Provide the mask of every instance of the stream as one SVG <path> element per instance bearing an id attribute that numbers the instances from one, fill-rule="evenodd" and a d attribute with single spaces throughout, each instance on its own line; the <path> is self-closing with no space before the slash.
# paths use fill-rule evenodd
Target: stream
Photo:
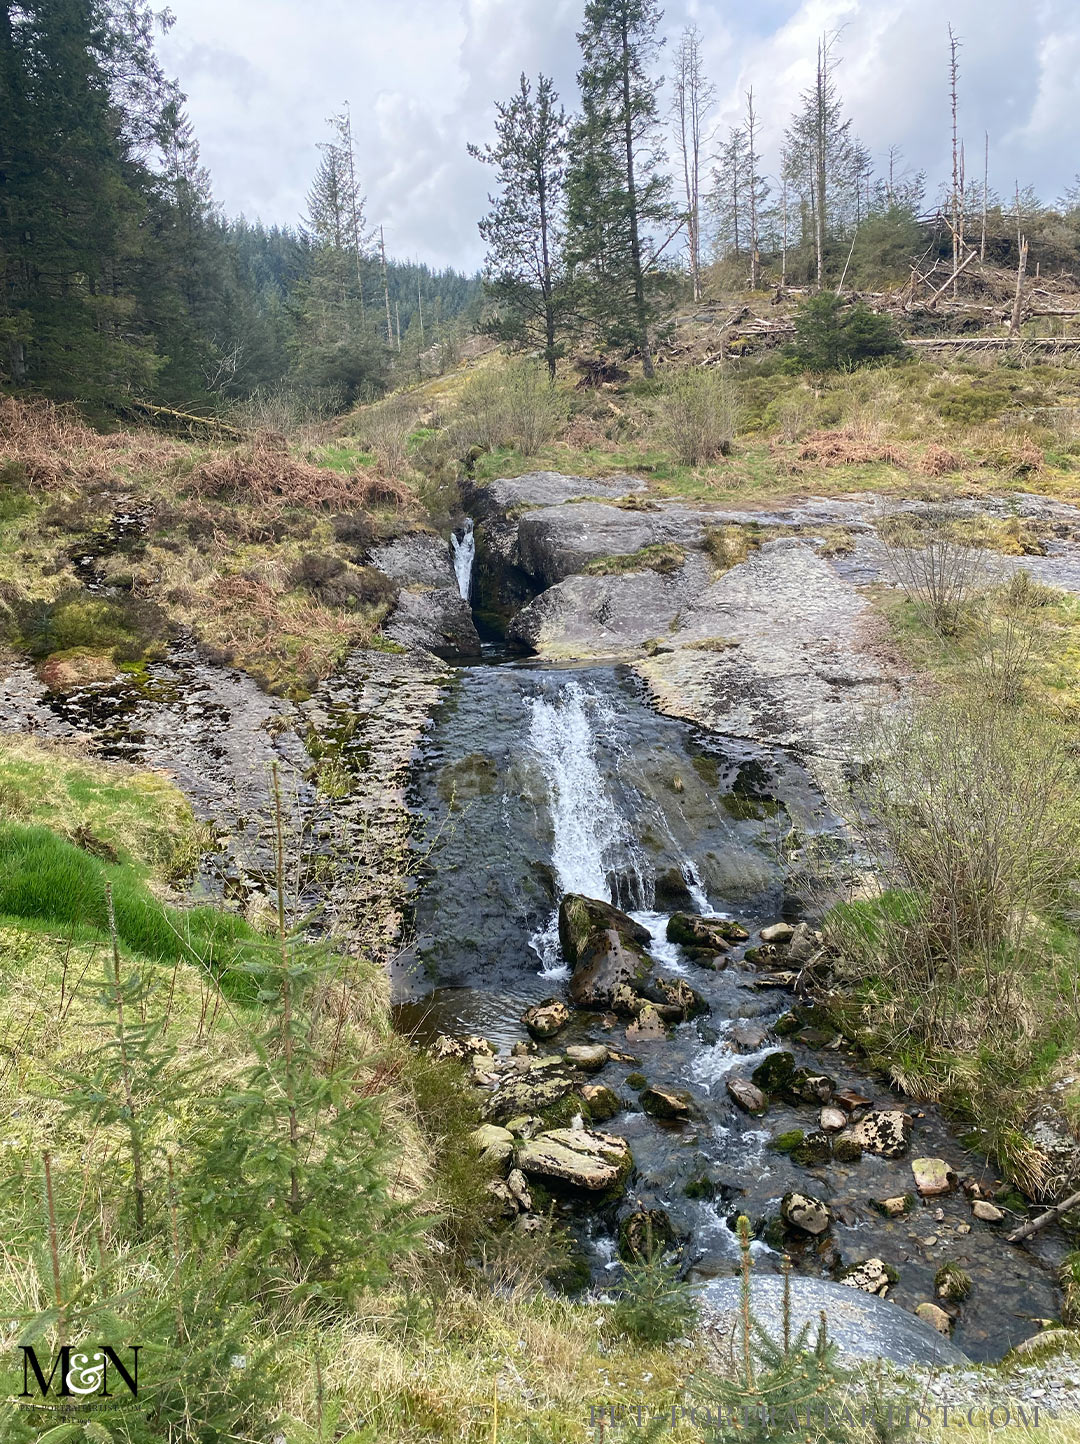
<path id="1" fill-rule="evenodd" d="M 732 1071 L 744 1076 L 781 1044 L 769 1027 L 792 1003 L 786 991 L 762 988 L 754 968 L 736 961 L 720 972 L 704 971 L 664 937 L 673 910 L 725 914 L 753 930 L 781 918 L 812 917 L 823 896 L 811 860 L 840 842 L 839 826 L 793 755 L 700 731 L 656 713 L 630 669 L 614 666 L 552 667 L 533 661 L 499 659 L 460 667 L 416 756 L 408 798 L 420 822 L 416 843 L 424 859 L 414 910 L 415 939 L 394 970 L 397 1026 L 428 1042 L 440 1033 L 484 1035 L 504 1052 L 529 1037 L 519 1018 L 525 1007 L 551 996 L 566 998 L 567 970 L 558 951 L 557 906 L 562 893 L 576 891 L 613 903 L 650 929 L 652 951 L 668 975 L 684 975 L 709 1004 L 709 1013 L 674 1028 L 663 1041 L 630 1040 L 614 1017 L 579 1012 L 548 1049 L 602 1041 L 635 1061 L 610 1061 L 591 1079 L 611 1086 L 624 1108 L 604 1129 L 629 1140 L 636 1166 L 622 1212 L 634 1205 L 665 1209 L 684 1244 L 693 1277 L 704 1280 L 734 1273 L 739 1258 L 733 1220 L 742 1211 L 755 1223 L 754 1253 L 759 1272 L 778 1272 L 782 1256 L 760 1236 L 788 1190 L 805 1190 L 829 1202 L 835 1222 L 826 1238 L 788 1247 L 798 1272 L 822 1279 L 870 1256 L 882 1259 L 900 1274 L 888 1297 L 907 1310 L 935 1297 L 934 1275 L 945 1261 L 958 1262 L 972 1277 L 972 1292 L 960 1307 L 952 1341 L 973 1360 L 998 1358 L 1060 1309 L 1053 1271 L 1063 1252 L 1062 1239 L 1045 1235 L 1025 1252 L 973 1217 L 963 1192 L 916 1202 L 913 1213 L 884 1219 L 870 1202 L 913 1192 L 911 1157 L 941 1157 L 960 1175 L 997 1182 L 988 1164 L 969 1153 L 934 1109 L 912 1106 L 916 1131 L 907 1157 L 893 1161 L 867 1154 L 859 1162 L 804 1168 L 769 1147 L 770 1138 L 791 1128 L 816 1129 L 817 1109 L 773 1103 L 764 1119 L 736 1109 L 724 1086 Z M 826 1037 L 788 1042 L 798 1061 L 887 1106 L 897 1096 Z M 617 1276 L 614 1217 L 568 1212 L 599 1289 Z M 657 1085 L 689 1090 L 697 1114 L 688 1124 L 664 1124 L 642 1112 L 626 1076 L 635 1071 Z M 694 1196 L 707 1178 L 710 1198 Z"/>
<path id="2" fill-rule="evenodd" d="M 777 1272 L 782 1259 L 766 1226 L 789 1189 L 806 1190 L 830 1203 L 832 1231 L 792 1250 L 797 1272 L 821 1280 L 862 1259 L 881 1258 L 900 1274 L 888 1297 L 907 1311 L 934 1297 L 934 1273 L 947 1260 L 963 1266 L 974 1286 L 959 1309 L 952 1340 L 972 1359 L 995 1359 L 1060 1311 L 1055 1269 L 1068 1246 L 1056 1228 L 1016 1249 L 992 1226 L 975 1222 L 960 1190 L 887 1220 L 870 1202 L 913 1192 L 910 1158 L 941 1157 L 960 1175 L 996 1180 L 934 1109 L 911 1106 L 916 1128 L 908 1158 L 801 1167 L 768 1146 L 779 1132 L 817 1128 L 816 1109 L 774 1103 L 762 1119 L 738 1111 L 724 1086 L 733 1071 L 745 1076 L 781 1044 L 771 1026 L 791 1005 L 790 994 L 767 986 L 736 948 L 722 971 L 704 970 L 664 936 L 672 911 L 728 915 L 753 931 L 779 919 L 815 918 L 826 894 L 819 861 L 846 852 L 840 827 L 795 754 L 693 727 L 656 711 L 636 674 L 620 664 L 549 665 L 486 647 L 483 660 L 450 668 L 426 654 L 358 653 L 300 707 L 268 697 L 242 673 L 205 662 L 190 639 L 180 638 L 145 670 L 55 695 L 20 661 L 0 681 L 0 729 L 81 742 L 102 757 L 169 771 L 214 832 L 193 891 L 246 905 L 265 903 L 270 876 L 268 771 L 278 761 L 294 828 L 296 905 L 350 945 L 386 952 L 405 927 L 410 944 L 391 965 L 396 1024 L 423 1043 L 442 1033 L 480 1033 L 505 1052 L 528 1038 L 519 1016 L 528 1004 L 566 995 L 568 974 L 558 943 L 558 903 L 565 892 L 578 892 L 614 903 L 650 930 L 652 952 L 668 975 L 685 975 L 709 1010 L 654 1041 L 629 1040 L 612 1016 L 577 1012 L 552 1048 L 602 1041 L 631 1061 L 610 1060 L 593 1079 L 613 1088 L 623 1108 L 603 1129 L 627 1138 L 636 1164 L 622 1212 L 638 1204 L 668 1212 L 692 1276 L 707 1281 L 736 1272 L 736 1214 L 752 1218 L 758 1271 Z M 798 1061 L 881 1104 L 897 1100 L 829 1037 L 804 1034 L 786 1042 Z M 616 1280 L 614 1212 L 568 1211 L 597 1288 Z M 695 1115 L 685 1124 L 662 1123 L 642 1112 L 628 1074 L 691 1093 Z M 100 545 L 79 553 L 84 583 L 97 586 L 99 557 L 120 544 L 139 518 L 124 514 Z M 474 542 L 468 524 L 452 539 L 451 560 L 461 597 L 470 597 Z M 313 757 L 331 750 L 338 783 L 331 793 L 314 785 Z M 412 843 L 414 882 L 393 879 L 384 859 Z"/>

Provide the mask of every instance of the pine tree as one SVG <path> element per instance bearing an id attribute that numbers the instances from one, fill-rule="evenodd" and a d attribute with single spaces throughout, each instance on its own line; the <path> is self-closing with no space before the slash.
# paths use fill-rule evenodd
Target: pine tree
<path id="1" fill-rule="evenodd" d="M 672 228 L 674 213 L 669 201 L 670 180 L 664 170 L 657 96 L 660 85 L 650 74 L 662 43 L 657 34 L 662 14 L 655 0 L 588 0 L 578 38 L 583 62 L 578 75 L 583 110 L 571 133 L 571 162 L 568 174 L 568 257 L 579 285 L 584 311 L 605 343 L 637 347 L 646 377 L 654 375 L 650 336 L 664 279 L 656 263 L 669 235 L 661 235 L 655 249 L 653 231 Z"/>
<path id="2" fill-rule="evenodd" d="M 524 347 L 540 345 L 551 377 L 554 381 L 557 360 L 563 349 L 560 338 L 568 322 L 568 290 L 562 254 L 568 124 L 550 78 L 540 74 L 534 93 L 524 73 L 517 92 L 506 104 L 497 104 L 496 145 L 469 146 L 469 154 L 495 168 L 499 195 L 489 197 L 491 211 L 478 227 L 488 246 L 486 266 L 488 292 L 497 307 L 493 329 L 505 342 Z"/>

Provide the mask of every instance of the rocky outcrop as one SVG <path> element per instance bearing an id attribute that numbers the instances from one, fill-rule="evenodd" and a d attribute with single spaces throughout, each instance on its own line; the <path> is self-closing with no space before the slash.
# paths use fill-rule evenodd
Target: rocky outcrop
<path id="1" fill-rule="evenodd" d="M 442 537 L 413 532 L 376 548 L 371 553 L 372 564 L 396 582 L 399 589 L 393 612 L 382 629 L 388 637 L 404 646 L 422 648 L 444 657 L 471 657 L 480 655 L 480 645 L 469 605 L 460 594 L 447 543 Z"/>
<path id="2" fill-rule="evenodd" d="M 549 1181 L 561 1182 L 591 1193 L 611 1190 L 624 1181 L 633 1164 L 628 1143 L 622 1138 L 585 1128 L 569 1129 L 545 1131 L 519 1147 L 516 1162 L 523 1173 Z"/>

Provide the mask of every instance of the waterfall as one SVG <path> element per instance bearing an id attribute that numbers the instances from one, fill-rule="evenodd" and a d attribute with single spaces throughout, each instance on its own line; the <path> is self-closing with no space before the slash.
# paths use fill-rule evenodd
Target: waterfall
<path id="1" fill-rule="evenodd" d="M 553 832 L 552 863 L 560 895 L 571 892 L 630 907 L 649 906 L 651 888 L 631 826 L 611 796 L 597 759 L 597 732 L 614 720 L 600 697 L 570 681 L 553 700 L 541 695 L 530 699 L 529 747 L 539 764 L 546 783 Z M 558 912 L 529 940 L 541 958 L 545 975 L 562 976 L 558 958 Z"/>
<path id="2" fill-rule="evenodd" d="M 453 564 L 461 597 L 467 602 L 470 600 L 472 571 L 475 553 L 474 524 L 472 518 L 466 518 L 460 538 L 456 531 L 451 534 L 450 543 Z"/>

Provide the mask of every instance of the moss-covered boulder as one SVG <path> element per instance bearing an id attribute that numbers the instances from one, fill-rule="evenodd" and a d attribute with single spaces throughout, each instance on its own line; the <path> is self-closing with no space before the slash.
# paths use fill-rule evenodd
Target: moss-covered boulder
<path id="1" fill-rule="evenodd" d="M 633 1166 L 632 1154 L 625 1139 L 586 1128 L 572 1129 L 567 1128 L 547 1131 L 524 1143 L 518 1150 L 516 1163 L 523 1173 L 551 1182 L 564 1184 L 587 1193 L 612 1192 L 624 1183 Z"/>
<path id="2" fill-rule="evenodd" d="M 794 1055 L 787 1051 L 781 1050 L 771 1054 L 756 1067 L 751 1076 L 754 1084 L 768 1096 L 779 1096 L 788 1088 L 797 1070 Z"/>
<path id="3" fill-rule="evenodd" d="M 693 1109 L 693 1101 L 690 1094 L 683 1090 L 675 1090 L 652 1085 L 643 1090 L 639 1098 L 643 1110 L 651 1116 L 665 1121 L 678 1122 L 686 1121 L 691 1116 Z"/>
<path id="4" fill-rule="evenodd" d="M 659 1208 L 649 1209 L 639 1206 L 620 1221 L 618 1235 L 618 1251 L 620 1258 L 628 1262 L 644 1263 L 668 1252 L 677 1245 L 678 1240 L 667 1212 Z"/>
<path id="5" fill-rule="evenodd" d="M 680 912 L 672 915 L 667 924 L 666 934 L 668 941 L 721 954 L 729 951 L 731 944 L 748 940 L 749 935 L 746 929 L 732 920 L 715 916 L 702 916 Z"/>

